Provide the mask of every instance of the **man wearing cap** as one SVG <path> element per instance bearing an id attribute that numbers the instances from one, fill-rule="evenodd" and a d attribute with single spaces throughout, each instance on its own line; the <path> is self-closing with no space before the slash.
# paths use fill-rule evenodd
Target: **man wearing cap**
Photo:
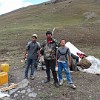
<path id="1" fill-rule="evenodd" d="M 25 78 L 28 79 L 28 75 L 29 67 L 31 68 L 30 77 L 30 79 L 34 79 L 34 68 L 36 64 L 37 60 L 41 59 L 40 58 L 40 45 L 38 41 L 37 43 L 37 34 L 33 34 L 32 37 L 32 41 L 28 42 L 28 44 L 26 46 L 26 51 L 24 57 L 25 60 L 27 58 L 26 66 L 25 73 Z M 27 55 L 27 56 L 26 57 L 26 55 Z"/>
<path id="2" fill-rule="evenodd" d="M 50 77 L 51 79 L 50 74 L 50 69 L 51 69 L 54 81 L 54 83 L 55 87 L 59 87 L 58 83 L 57 74 L 55 70 L 56 62 L 56 48 L 58 45 L 58 44 L 57 40 L 52 38 L 52 33 L 49 31 L 47 31 L 46 34 L 46 40 L 43 42 L 42 47 L 43 52 L 44 50 L 43 56 L 44 54 L 44 59 L 46 67 L 46 69 L 47 79 L 43 82 L 46 83 L 50 82 Z"/>

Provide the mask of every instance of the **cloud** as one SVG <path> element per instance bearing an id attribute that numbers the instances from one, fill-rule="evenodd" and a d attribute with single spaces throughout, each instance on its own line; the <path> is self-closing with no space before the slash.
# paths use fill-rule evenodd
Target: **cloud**
<path id="1" fill-rule="evenodd" d="M 25 0 L 0 0 L 0 14 L 2 14 L 15 10 L 19 8 L 24 7 L 31 5 L 33 4 L 30 2 L 25 2 Z"/>

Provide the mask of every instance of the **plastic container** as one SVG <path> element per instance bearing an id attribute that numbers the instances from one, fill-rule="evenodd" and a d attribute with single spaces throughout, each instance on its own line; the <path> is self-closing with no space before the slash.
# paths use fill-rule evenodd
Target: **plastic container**
<path id="1" fill-rule="evenodd" d="M 6 72 L 0 72 L 0 86 L 4 84 L 8 83 L 8 73 Z"/>
<path id="2" fill-rule="evenodd" d="M 0 68 L 1 72 L 9 72 L 9 64 L 4 63 L 6 64 L 1 64 Z"/>

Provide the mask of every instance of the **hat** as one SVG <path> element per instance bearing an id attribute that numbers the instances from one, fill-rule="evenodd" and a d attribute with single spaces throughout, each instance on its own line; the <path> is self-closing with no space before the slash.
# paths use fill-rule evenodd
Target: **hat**
<path id="1" fill-rule="evenodd" d="M 32 37 L 35 37 L 37 40 L 37 34 L 33 34 Z"/>
<path id="2" fill-rule="evenodd" d="M 50 31 L 48 31 L 47 30 L 46 35 L 51 34 L 52 36 L 52 32 Z"/>

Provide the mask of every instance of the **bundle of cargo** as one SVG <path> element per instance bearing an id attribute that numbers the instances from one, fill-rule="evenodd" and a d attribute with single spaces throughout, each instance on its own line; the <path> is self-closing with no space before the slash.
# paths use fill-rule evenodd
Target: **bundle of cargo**
<path id="1" fill-rule="evenodd" d="M 77 66 L 79 66 L 83 69 L 87 69 L 91 66 L 91 62 L 89 61 L 85 58 L 81 59 L 77 64 Z"/>

